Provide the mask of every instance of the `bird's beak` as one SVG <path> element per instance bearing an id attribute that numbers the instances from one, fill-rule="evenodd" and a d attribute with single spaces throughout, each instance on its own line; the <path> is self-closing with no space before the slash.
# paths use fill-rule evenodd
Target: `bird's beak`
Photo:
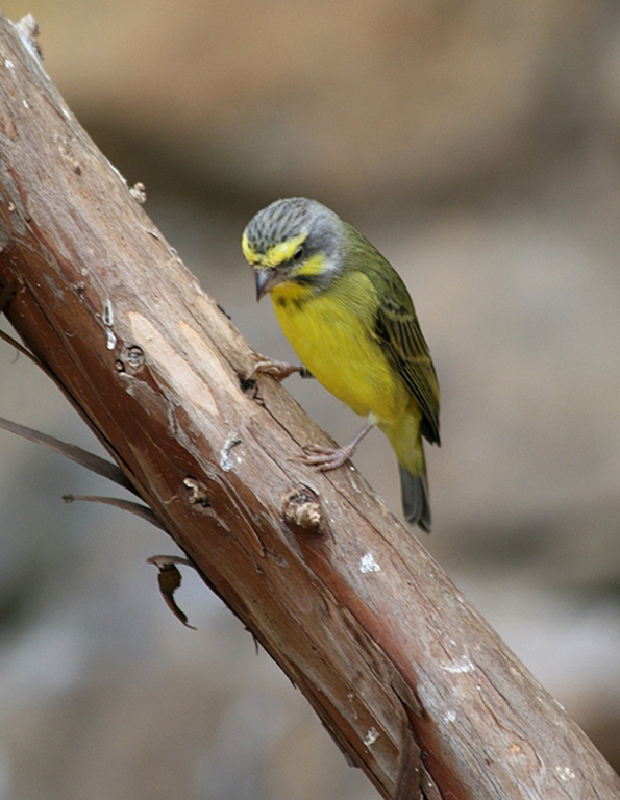
<path id="1" fill-rule="evenodd" d="M 270 292 L 272 288 L 284 278 L 283 273 L 274 268 L 262 268 L 256 270 L 255 276 L 256 288 L 256 300 L 260 301 L 266 294 Z"/>

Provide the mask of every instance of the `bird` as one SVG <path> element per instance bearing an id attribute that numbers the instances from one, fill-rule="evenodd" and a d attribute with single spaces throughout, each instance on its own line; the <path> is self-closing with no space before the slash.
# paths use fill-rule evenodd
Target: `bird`
<path id="1" fill-rule="evenodd" d="M 269 373 L 280 380 L 296 372 L 314 376 L 327 390 L 367 421 L 348 446 L 331 448 L 314 445 L 305 448 L 304 462 L 324 472 L 342 466 L 374 425 L 386 435 L 398 459 L 404 518 L 429 533 L 431 518 L 426 463 L 422 439 L 439 446 L 440 393 L 437 375 L 408 290 L 395 269 L 364 236 L 319 201 L 300 197 L 279 199 L 257 212 L 242 232 L 242 251 L 254 271 L 257 301 L 270 294 L 278 323 L 301 361 L 301 367 L 261 357 L 251 374 Z"/>

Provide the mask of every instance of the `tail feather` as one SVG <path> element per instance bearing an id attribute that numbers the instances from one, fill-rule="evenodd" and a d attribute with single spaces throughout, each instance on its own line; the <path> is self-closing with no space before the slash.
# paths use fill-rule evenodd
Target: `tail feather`
<path id="1" fill-rule="evenodd" d="M 399 469 L 401 484 L 401 492 L 404 517 L 412 525 L 418 525 L 426 532 L 430 532 L 431 516 L 428 489 L 425 474 L 416 477 L 399 464 Z"/>

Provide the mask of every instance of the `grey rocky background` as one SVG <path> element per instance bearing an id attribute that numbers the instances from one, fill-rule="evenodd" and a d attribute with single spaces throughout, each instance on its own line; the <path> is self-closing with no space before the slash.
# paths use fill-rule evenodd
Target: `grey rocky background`
<path id="1" fill-rule="evenodd" d="M 251 277 L 239 251 L 240 230 L 255 210 L 278 196 L 301 194 L 320 198 L 367 234 L 400 271 L 410 288 L 437 366 L 443 391 L 442 448 L 428 451 L 434 527 L 423 543 L 525 663 L 619 769 L 620 751 L 620 5 L 602 0 L 339 1 L 310 4 L 297 0 L 84 2 L 33 0 L 26 6 L 11 0 L 1 9 L 14 21 L 30 10 L 41 24 L 46 68 L 85 127 L 130 182 L 144 180 L 149 195 L 145 209 L 258 352 L 291 357 L 267 302 L 255 307 Z M 310 709 L 231 614 L 189 573 L 178 597 L 199 632 L 182 629 L 159 598 L 148 555 L 175 551 L 166 535 L 110 508 L 62 503 L 60 495 L 117 492 L 59 457 L 0 431 L 0 800 L 110 798 L 237 800 L 361 800 L 377 796 L 360 772 L 349 769 Z M 53 385 L 6 345 L 0 345 L 0 414 L 95 450 L 100 448 Z M 313 383 L 289 379 L 289 388 L 317 421 L 341 442 L 353 434 L 360 421 Z M 387 442 L 376 432 L 361 447 L 354 462 L 396 512 L 399 508 L 397 470 Z"/>

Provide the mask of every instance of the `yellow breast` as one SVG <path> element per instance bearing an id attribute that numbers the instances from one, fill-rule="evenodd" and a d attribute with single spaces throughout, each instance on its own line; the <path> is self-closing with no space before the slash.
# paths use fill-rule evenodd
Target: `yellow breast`
<path id="1" fill-rule="evenodd" d="M 361 416 L 375 415 L 378 421 L 389 426 L 395 424 L 402 416 L 409 402 L 408 392 L 398 374 L 394 372 L 384 354 L 372 336 L 374 309 L 376 305 L 375 291 L 370 280 L 362 273 L 353 273 L 349 279 L 340 279 L 337 286 L 315 296 L 307 287 L 287 283 L 276 286 L 271 293 L 275 313 L 282 330 L 291 343 L 302 363 L 328 391 L 352 408 L 355 413 Z"/>

